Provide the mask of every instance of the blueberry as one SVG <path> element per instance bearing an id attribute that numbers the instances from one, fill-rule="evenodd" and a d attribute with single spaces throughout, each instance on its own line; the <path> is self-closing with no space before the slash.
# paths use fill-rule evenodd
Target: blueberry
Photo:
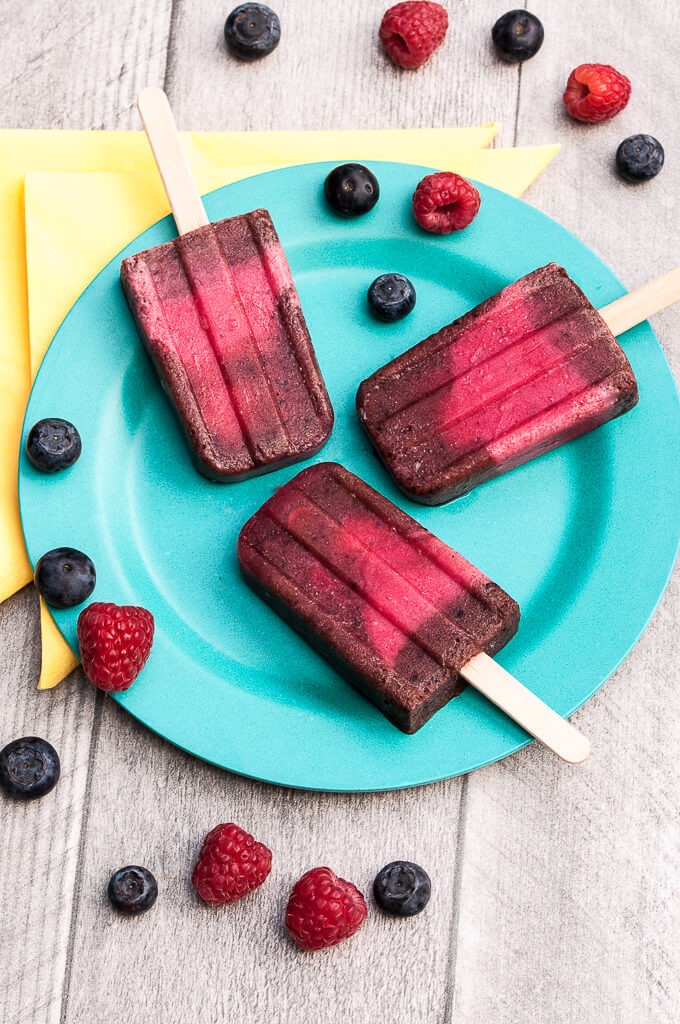
<path id="1" fill-rule="evenodd" d="M 155 903 L 158 893 L 158 888 L 156 880 L 152 873 L 143 867 L 131 865 L 120 869 L 111 876 L 107 889 L 109 900 L 116 909 L 127 915 L 135 915 L 143 913 L 151 908 Z"/>
<path id="2" fill-rule="evenodd" d="M 64 547 L 51 550 L 41 557 L 35 567 L 34 578 L 37 589 L 46 602 L 57 608 L 71 607 L 80 604 L 90 596 L 95 587 L 96 577 L 95 567 L 92 561 L 85 553 L 72 548 Z"/>
<path id="3" fill-rule="evenodd" d="M 373 890 L 376 901 L 387 913 L 399 916 L 412 916 L 422 911 L 430 899 L 431 891 L 431 881 L 425 870 L 415 863 L 404 861 L 396 861 L 388 864 L 379 872 L 374 881 Z"/>
<path id="4" fill-rule="evenodd" d="M 646 134 L 637 134 L 624 139 L 620 144 L 616 152 L 616 166 L 619 173 L 625 180 L 636 183 L 649 180 L 657 175 L 663 167 L 665 154 L 662 146 L 656 138 Z"/>
<path id="5" fill-rule="evenodd" d="M 415 306 L 416 298 L 415 288 L 409 279 L 403 275 L 395 273 L 381 275 L 373 281 L 368 291 L 368 302 L 370 310 L 376 318 L 388 322 L 399 320 L 409 314 Z"/>
<path id="6" fill-rule="evenodd" d="M 500 17 L 493 26 L 492 33 L 492 41 L 499 54 L 509 62 L 520 62 L 530 59 L 539 51 L 544 39 L 544 31 L 542 23 L 536 16 L 525 10 L 512 10 Z"/>
<path id="7" fill-rule="evenodd" d="M 357 163 L 347 163 L 335 167 L 328 175 L 325 181 L 324 192 L 327 200 L 335 211 L 345 217 L 351 217 L 366 213 L 374 207 L 379 198 L 379 187 L 377 179 L 367 167 Z"/>
<path id="8" fill-rule="evenodd" d="M 56 785 L 60 774 L 60 762 L 57 752 L 51 744 L 39 737 L 24 737 L 11 742 L 0 751 L 0 784 L 9 795 L 17 799 L 26 800 L 37 798 L 46 794 Z"/>
<path id="9" fill-rule="evenodd" d="M 224 31 L 226 43 L 232 53 L 244 60 L 253 60 L 266 56 L 274 50 L 280 41 L 281 28 L 279 19 L 275 12 L 265 5 L 256 3 L 241 4 L 231 12 L 226 21 Z"/>
<path id="10" fill-rule="evenodd" d="M 26 445 L 26 453 L 31 462 L 40 470 L 47 473 L 53 473 L 72 466 L 80 456 L 82 447 L 80 436 L 75 426 L 67 420 L 56 418 L 47 418 L 39 421 L 30 429 Z"/>

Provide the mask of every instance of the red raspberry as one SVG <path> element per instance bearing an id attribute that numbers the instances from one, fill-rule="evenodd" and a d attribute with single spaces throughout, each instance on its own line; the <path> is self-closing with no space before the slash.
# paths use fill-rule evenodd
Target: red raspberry
<path id="1" fill-rule="evenodd" d="M 206 835 L 197 861 L 193 869 L 191 880 L 201 899 L 212 906 L 236 902 L 259 887 L 271 872 L 272 853 L 265 845 L 257 841 L 248 833 L 234 823 L 219 824 Z"/>
<path id="2" fill-rule="evenodd" d="M 481 199 L 479 192 L 472 184 L 460 175 L 450 172 L 438 172 L 426 176 L 418 185 L 412 198 L 414 214 L 420 226 L 429 231 L 445 234 L 465 228 L 474 218 L 479 210 Z"/>
<path id="3" fill-rule="evenodd" d="M 584 122 L 600 122 L 610 119 L 620 112 L 628 103 L 631 93 L 631 84 L 628 78 L 609 65 L 595 64 L 582 64 L 571 72 L 563 97 L 568 113 L 574 118 Z"/>
<path id="4" fill-rule="evenodd" d="M 354 934 L 366 918 L 367 908 L 363 895 L 353 884 L 338 877 L 328 867 L 318 867 L 306 873 L 295 885 L 290 896 L 286 913 L 286 927 L 290 936 L 304 950 L 315 950 L 335 945 Z"/>
<path id="5" fill-rule="evenodd" d="M 448 26 L 448 13 L 439 3 L 428 0 L 407 0 L 388 9 L 383 17 L 379 31 L 379 37 L 384 49 L 394 63 L 403 68 L 415 68 L 424 64 L 443 42 Z"/>
<path id="6" fill-rule="evenodd" d="M 81 612 L 78 619 L 77 631 L 83 668 L 87 676 L 94 685 L 107 692 L 118 692 L 127 690 L 145 665 L 152 647 L 154 631 L 154 620 L 152 614 L 142 607 L 117 605 L 112 603 L 94 602 Z"/>

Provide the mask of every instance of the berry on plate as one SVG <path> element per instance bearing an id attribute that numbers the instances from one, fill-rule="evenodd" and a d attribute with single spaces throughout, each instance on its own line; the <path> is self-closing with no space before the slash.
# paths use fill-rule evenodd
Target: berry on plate
<path id="1" fill-rule="evenodd" d="M 144 867 L 129 865 L 118 870 L 112 875 L 108 885 L 107 891 L 110 902 L 119 911 L 127 915 L 138 915 L 150 909 L 156 901 L 158 893 L 158 887 L 154 875 Z"/>
<path id="2" fill-rule="evenodd" d="M 35 565 L 34 576 L 36 588 L 47 603 L 58 608 L 72 607 L 81 603 L 89 597 L 94 589 L 96 581 L 95 567 L 92 561 L 85 553 L 73 548 L 65 547 L 53 549 L 42 556 Z"/>
<path id="3" fill-rule="evenodd" d="M 191 880 L 201 899 L 212 906 L 235 902 L 257 889 L 265 880 L 271 871 L 272 853 L 265 845 L 234 823 L 225 823 L 215 827 L 205 836 L 197 862 L 193 869 Z"/>
<path id="4" fill-rule="evenodd" d="M 385 51 L 395 64 L 403 68 L 417 68 L 424 64 L 443 42 L 448 26 L 448 13 L 442 5 L 431 0 L 407 0 L 388 9 L 384 15 L 379 30 L 379 38 Z"/>
<path id="5" fill-rule="evenodd" d="M 226 44 L 232 53 L 244 60 L 255 60 L 270 54 L 276 47 L 280 40 L 281 28 L 279 19 L 275 12 L 265 5 L 257 3 L 248 3 L 237 6 L 229 15 L 226 21 L 224 31 Z"/>
<path id="6" fill-rule="evenodd" d="M 152 614 L 144 608 L 135 606 L 120 606 L 112 603 L 94 602 L 81 612 L 78 619 L 77 632 L 83 669 L 91 682 L 105 692 L 120 692 L 128 689 L 144 667 L 152 647 L 154 631 L 154 620 Z"/>
<path id="7" fill-rule="evenodd" d="M 589 123 L 603 122 L 613 117 L 626 107 L 631 94 L 631 84 L 628 78 L 609 65 L 595 64 L 582 64 L 575 68 L 570 74 L 563 97 L 568 113 L 575 119 Z"/>
<path id="8" fill-rule="evenodd" d="M 367 297 L 370 310 L 375 317 L 386 322 L 392 322 L 403 318 L 413 310 L 416 300 L 416 294 L 414 286 L 408 278 L 395 272 L 382 275 L 375 279 L 369 288 Z"/>
<path id="9" fill-rule="evenodd" d="M 624 139 L 616 150 L 616 166 L 619 173 L 624 179 L 630 182 L 637 183 L 649 180 L 657 175 L 663 167 L 665 155 L 661 143 L 651 135 L 643 134 L 637 134 Z"/>
<path id="10" fill-rule="evenodd" d="M 75 426 L 67 420 L 56 418 L 47 418 L 39 421 L 32 427 L 27 437 L 26 454 L 35 467 L 46 473 L 54 473 L 72 466 L 79 458 L 82 448 L 81 438 Z"/>
<path id="11" fill-rule="evenodd" d="M 534 57 L 539 50 L 544 40 L 544 30 L 541 21 L 534 15 L 524 9 L 516 9 L 508 12 L 500 17 L 495 23 L 492 29 L 492 41 L 498 53 L 506 60 L 512 62 L 522 62 Z"/>
<path id="12" fill-rule="evenodd" d="M 366 918 L 367 908 L 363 895 L 353 884 L 338 877 L 327 867 L 319 867 L 309 871 L 296 883 L 289 898 L 285 921 L 287 930 L 292 939 L 304 950 L 316 950 L 334 945 L 355 934 Z"/>
<path id="13" fill-rule="evenodd" d="M 377 179 L 366 166 L 356 163 L 347 163 L 335 167 L 326 177 L 324 185 L 324 194 L 331 207 L 342 216 L 353 217 L 370 211 L 378 201 L 380 192 Z"/>
<path id="14" fill-rule="evenodd" d="M 379 872 L 374 881 L 373 890 L 376 901 L 386 912 L 398 916 L 412 916 L 422 911 L 430 899 L 431 891 L 431 881 L 424 869 L 415 863 L 404 861 L 396 861 L 388 864 Z"/>
<path id="15" fill-rule="evenodd" d="M 55 787 L 60 775 L 60 762 L 57 752 L 51 744 L 39 737 L 24 737 L 8 743 L 0 752 L 0 784 L 7 794 L 17 799 L 26 800 L 41 797 Z"/>
<path id="16" fill-rule="evenodd" d="M 413 196 L 413 209 L 415 217 L 420 226 L 429 231 L 443 234 L 463 229 L 474 219 L 480 207 L 481 199 L 479 192 L 468 180 L 453 172 L 436 172 L 425 177 L 418 185 Z"/>

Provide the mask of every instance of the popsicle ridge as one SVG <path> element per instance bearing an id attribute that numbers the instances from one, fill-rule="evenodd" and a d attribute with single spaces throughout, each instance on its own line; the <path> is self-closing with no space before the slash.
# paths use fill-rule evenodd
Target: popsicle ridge
<path id="1" fill-rule="evenodd" d="M 220 479 L 235 479 L 274 468 L 313 454 L 325 443 L 332 427 L 333 415 L 283 250 L 267 211 L 260 210 L 207 225 L 122 262 L 121 279 L 140 332 L 185 429 L 201 470 Z"/>
<path id="2" fill-rule="evenodd" d="M 551 264 L 528 275 L 380 369 L 361 384 L 356 398 L 359 418 L 384 462 L 406 494 L 424 503 L 439 504 L 461 495 L 480 483 L 581 434 L 630 409 L 637 400 L 637 386 L 628 360 L 603 320 L 563 269 Z"/>
<path id="3" fill-rule="evenodd" d="M 412 731 L 463 687 L 457 671 L 481 649 L 493 654 L 515 633 L 520 612 L 514 601 L 482 573 L 356 477 L 336 464 L 319 464 L 304 471 L 276 493 L 244 527 L 238 541 L 239 560 L 245 577 L 281 614 L 351 680 L 386 710 L 374 691 L 389 697 L 389 715 L 404 731 Z M 358 665 L 355 644 L 362 644 L 362 669 Z"/>

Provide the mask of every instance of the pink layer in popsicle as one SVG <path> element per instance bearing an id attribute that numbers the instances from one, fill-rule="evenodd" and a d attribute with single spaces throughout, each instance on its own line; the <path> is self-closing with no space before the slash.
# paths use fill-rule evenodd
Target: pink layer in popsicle
<path id="1" fill-rule="evenodd" d="M 312 455 L 328 440 L 333 424 L 333 413 L 283 249 L 267 210 L 258 210 L 202 227 L 123 261 L 120 278 L 141 336 L 184 429 L 198 469 L 214 479 L 229 481 L 272 470 Z"/>
<path id="2" fill-rule="evenodd" d="M 244 526 L 238 539 L 238 558 L 244 578 L 272 607 L 403 731 L 411 734 L 463 688 L 459 669 L 478 652 L 495 653 L 516 633 L 520 609 L 509 595 L 461 556 L 353 474 L 336 463 L 321 463 L 305 469 L 275 493 Z"/>
<path id="3" fill-rule="evenodd" d="M 389 363 L 361 383 L 356 397 L 359 418 L 385 465 L 408 496 L 424 504 L 439 505 L 630 410 L 638 400 L 637 382 L 626 356 L 602 318 L 562 267 L 551 264 L 532 272 Z"/>

